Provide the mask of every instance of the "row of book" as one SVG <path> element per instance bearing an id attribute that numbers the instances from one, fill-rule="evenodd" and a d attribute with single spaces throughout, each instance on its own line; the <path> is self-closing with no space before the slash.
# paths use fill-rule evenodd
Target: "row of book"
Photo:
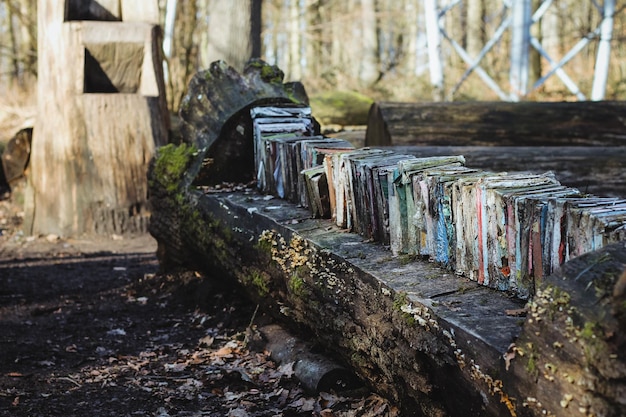
<path id="1" fill-rule="evenodd" d="M 421 158 L 396 153 L 387 149 L 356 149 L 347 141 L 311 135 L 313 122 L 309 108 L 288 108 L 259 107 L 252 109 L 258 186 L 260 190 L 309 208 L 313 216 L 329 218 L 339 226 L 360 234 L 366 239 L 388 245 L 394 255 L 405 254 L 423 256 L 484 285 L 514 293 L 524 299 L 534 292 L 534 280 L 552 272 L 569 259 L 597 249 L 609 243 L 626 240 L 626 200 L 587 195 L 559 183 L 552 173 L 539 174 L 490 172 L 466 167 L 463 155 Z"/>

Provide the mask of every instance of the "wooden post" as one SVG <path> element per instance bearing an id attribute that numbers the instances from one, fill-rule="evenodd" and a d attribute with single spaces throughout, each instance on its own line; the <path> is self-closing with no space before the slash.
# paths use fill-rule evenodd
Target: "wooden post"
<path id="1" fill-rule="evenodd" d="M 168 114 L 165 103 L 160 51 L 159 31 L 155 21 L 145 22 L 146 14 L 141 15 L 123 2 L 98 2 L 96 7 L 85 8 L 83 3 L 74 1 L 38 0 L 38 118 L 34 128 L 30 178 L 26 201 L 25 231 L 34 234 L 78 235 L 93 232 L 118 234 L 143 231 L 147 228 L 147 165 L 157 146 L 167 142 Z M 132 21 L 123 20 L 125 13 Z M 155 6 L 143 10 L 158 10 Z"/>

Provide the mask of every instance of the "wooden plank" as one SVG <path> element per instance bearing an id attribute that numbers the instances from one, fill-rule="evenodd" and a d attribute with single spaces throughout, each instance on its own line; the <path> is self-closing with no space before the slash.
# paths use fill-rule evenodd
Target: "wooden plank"
<path id="1" fill-rule="evenodd" d="M 599 102 L 466 102 L 440 103 L 411 103 L 377 102 L 372 105 L 368 118 L 365 146 L 413 145 L 490 146 L 626 146 L 626 137 L 622 115 L 626 110 L 626 103 L 617 101 Z"/>

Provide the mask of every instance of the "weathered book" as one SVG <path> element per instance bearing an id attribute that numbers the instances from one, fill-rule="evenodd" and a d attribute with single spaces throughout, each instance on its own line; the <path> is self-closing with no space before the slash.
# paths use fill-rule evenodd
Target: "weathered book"
<path id="1" fill-rule="evenodd" d="M 297 187 L 299 174 L 298 167 L 298 152 L 297 143 L 304 140 L 309 140 L 316 137 L 306 136 L 288 136 L 271 139 L 275 142 L 277 154 L 280 161 L 280 179 L 276 178 L 276 181 L 282 185 L 282 196 L 279 189 L 278 196 L 294 203 L 299 202 L 298 189 Z"/>
<path id="2" fill-rule="evenodd" d="M 282 138 L 304 136 L 310 136 L 315 128 L 309 107 L 288 107 L 260 106 L 250 109 L 253 127 L 254 153 L 257 187 L 263 192 L 279 195 L 279 191 L 284 197 L 284 179 L 280 174 L 282 167 L 282 160 L 277 149 L 276 140 Z"/>
<path id="3" fill-rule="evenodd" d="M 452 268 L 455 262 L 456 234 L 453 218 L 452 197 L 452 186 L 458 179 L 471 175 L 475 175 L 480 171 L 455 164 L 429 169 L 412 175 L 413 208 L 411 204 L 411 200 L 407 194 L 408 233 L 409 243 L 409 252 L 428 256 L 431 261 L 439 262 L 444 266 Z"/>
<path id="4" fill-rule="evenodd" d="M 542 175 L 521 173 L 507 175 L 503 178 L 499 177 L 485 177 L 477 182 L 475 188 L 475 202 L 477 209 L 476 217 L 477 241 L 476 252 L 472 255 L 477 261 L 477 279 L 479 283 L 496 288 L 501 286 L 508 290 L 508 280 L 498 280 L 499 274 L 489 274 L 489 247 L 495 248 L 495 245 L 489 245 L 494 239 L 498 239 L 499 232 L 493 214 L 490 220 L 490 207 L 500 211 L 505 207 L 493 207 L 494 204 L 502 204 L 502 200 L 495 197 L 494 189 L 529 187 L 538 187 L 552 185 L 560 185 L 551 173 Z M 530 226 L 526 233 L 530 236 Z"/>
<path id="5" fill-rule="evenodd" d="M 543 264 L 545 249 L 544 244 L 545 236 L 551 234 L 546 232 L 549 217 L 547 213 L 547 201 L 550 196 L 557 196 L 578 195 L 578 190 L 555 183 L 529 185 L 523 179 L 518 186 L 508 187 L 495 187 L 487 191 L 487 219 L 489 226 L 487 262 L 488 266 L 489 279 L 494 282 L 494 288 L 516 291 L 523 298 L 527 298 L 533 291 L 533 277 L 537 273 L 542 274 L 543 266 L 539 265 L 539 271 L 533 271 L 532 262 Z M 530 209 L 524 206 L 525 202 L 532 207 Z"/>
<path id="6" fill-rule="evenodd" d="M 566 255 L 566 261 L 570 259 L 600 248 L 607 244 L 619 240 L 626 220 L 624 216 L 626 202 L 620 199 L 612 198 L 589 197 L 589 198 L 566 202 L 566 232 L 567 236 Z"/>
<path id="7" fill-rule="evenodd" d="M 379 167 L 397 166 L 398 162 L 414 158 L 412 155 L 393 154 L 383 154 L 365 158 L 354 160 L 352 164 L 352 174 L 354 186 L 354 202 L 355 216 L 354 231 L 369 239 L 373 239 L 377 233 L 378 225 L 378 211 L 379 203 L 375 200 L 377 193 L 373 190 L 380 186 L 373 181 L 378 181 L 378 176 L 374 177 L 373 170 Z"/>
<path id="8" fill-rule="evenodd" d="M 351 158 L 365 157 L 393 153 L 390 151 L 385 151 L 378 149 L 361 149 L 347 152 L 339 153 L 332 155 L 333 175 L 336 204 L 336 211 L 334 216 L 336 219 L 336 224 L 340 227 L 352 230 L 354 217 L 353 200 L 354 196 L 352 179 Z"/>
<path id="9" fill-rule="evenodd" d="M 354 150 L 353 145 L 345 140 L 330 138 L 316 138 L 318 137 L 298 143 L 298 150 L 299 172 L 317 166 L 323 165 L 324 156 L 327 154 Z M 306 208 L 309 207 L 308 194 L 304 192 L 300 194 L 300 205 Z M 304 177 L 300 174 L 299 187 L 306 191 L 306 185 L 304 181 Z"/>
<path id="10" fill-rule="evenodd" d="M 464 156 L 444 156 L 442 157 L 416 158 L 399 161 L 397 170 L 388 173 L 387 182 L 389 186 L 389 232 L 390 246 L 393 254 L 397 255 L 401 253 L 422 253 L 416 251 L 418 239 L 420 242 L 422 237 L 414 235 L 409 236 L 409 216 L 407 210 L 412 213 L 411 217 L 412 221 L 421 222 L 424 216 L 415 214 L 415 205 L 413 199 L 412 176 L 430 168 L 448 165 L 460 166 L 464 164 Z"/>
<path id="11" fill-rule="evenodd" d="M 323 165 L 319 165 L 315 167 L 303 170 L 302 173 L 305 179 L 307 190 L 310 211 L 313 218 L 330 218 L 330 207 L 329 192 L 325 169 Z"/>
<path id="12" fill-rule="evenodd" d="M 375 149 L 370 150 L 366 150 L 362 153 L 350 153 L 346 158 L 346 173 L 349 178 L 349 187 L 347 188 L 348 198 L 351 203 L 351 209 L 348 213 L 349 230 L 358 233 L 364 232 L 363 219 L 367 196 L 365 193 L 367 188 L 366 180 L 359 167 L 360 165 L 369 161 L 376 163 L 394 155 L 392 151 Z"/>

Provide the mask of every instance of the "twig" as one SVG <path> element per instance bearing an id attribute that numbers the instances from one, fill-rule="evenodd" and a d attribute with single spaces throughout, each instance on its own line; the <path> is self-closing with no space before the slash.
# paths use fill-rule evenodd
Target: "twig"
<path id="1" fill-rule="evenodd" d="M 255 319 L 257 313 L 259 308 L 259 304 L 257 304 L 254 312 L 251 318 L 250 322 L 248 326 L 248 328 L 251 328 Z"/>
<path id="2" fill-rule="evenodd" d="M 73 379 L 69 377 L 58 377 L 57 380 L 59 381 L 61 380 L 69 382 L 75 385 L 80 388 L 82 385 Z"/>

